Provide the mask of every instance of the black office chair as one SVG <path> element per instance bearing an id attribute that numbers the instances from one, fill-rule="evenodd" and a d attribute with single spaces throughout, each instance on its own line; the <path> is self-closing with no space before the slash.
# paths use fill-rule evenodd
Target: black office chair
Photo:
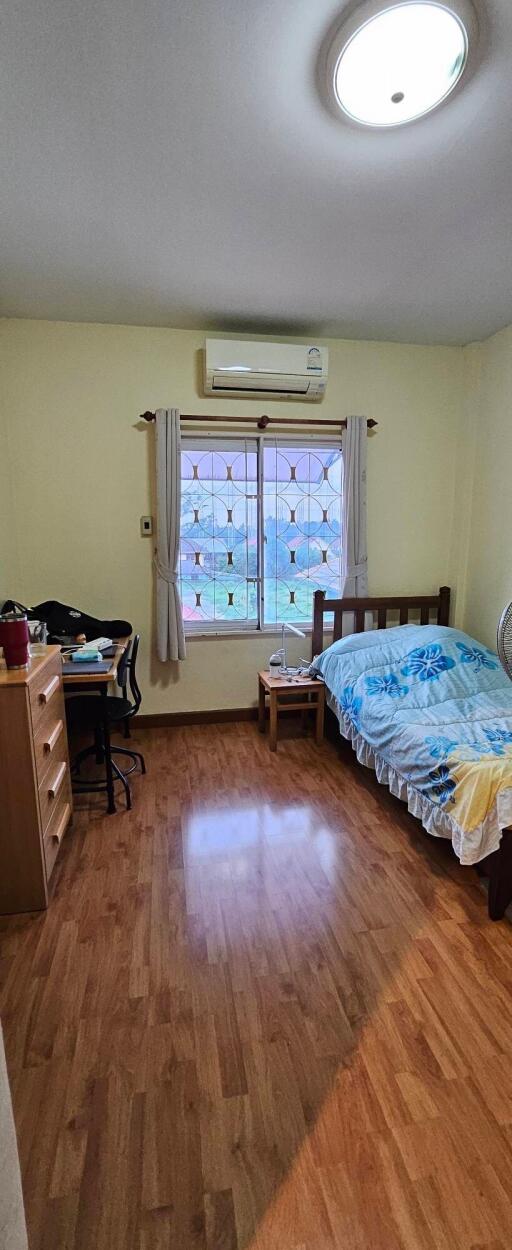
<path id="1" fill-rule="evenodd" d="M 80 781 L 81 764 L 87 758 L 94 754 L 98 764 L 104 763 L 105 747 L 103 731 L 103 718 L 104 710 L 100 696 L 79 695 L 66 698 L 65 704 L 68 729 L 80 731 L 90 730 L 94 736 L 94 744 L 80 750 L 75 757 L 71 769 L 72 777 L 77 780 L 82 792 L 106 789 L 106 780 L 102 779 L 85 784 Z M 129 720 L 137 714 L 141 704 L 142 697 L 136 676 L 136 663 L 140 638 L 137 634 L 125 650 L 118 665 L 117 682 L 122 692 L 121 696 L 107 696 L 106 703 L 107 713 L 110 726 L 124 726 L 125 737 L 129 735 Z M 121 781 L 125 792 L 127 808 L 131 809 L 131 793 L 127 778 L 140 763 L 141 773 L 146 774 L 145 760 L 141 753 L 124 747 L 110 745 L 110 755 L 128 756 L 133 762 L 129 768 L 122 770 L 112 757 L 112 769 L 116 779 Z M 127 690 L 128 683 L 133 701 L 128 698 Z"/>

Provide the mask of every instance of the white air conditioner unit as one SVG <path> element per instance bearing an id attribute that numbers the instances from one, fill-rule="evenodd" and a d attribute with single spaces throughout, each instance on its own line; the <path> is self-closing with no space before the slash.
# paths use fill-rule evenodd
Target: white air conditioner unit
<path id="1" fill-rule="evenodd" d="M 328 372 L 328 349 L 314 344 L 302 345 L 278 343 L 207 339 L 205 346 L 205 366 L 204 381 L 205 393 L 211 395 L 254 396 L 291 399 L 321 400 L 325 394 Z"/>

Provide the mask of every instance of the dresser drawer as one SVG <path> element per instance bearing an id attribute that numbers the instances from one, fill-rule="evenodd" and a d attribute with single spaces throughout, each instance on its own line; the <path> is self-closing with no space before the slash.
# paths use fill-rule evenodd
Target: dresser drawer
<path id="1" fill-rule="evenodd" d="M 39 721 L 34 738 L 34 750 L 38 787 L 40 785 L 53 762 L 62 750 L 62 745 L 66 738 L 66 729 L 64 704 L 62 696 L 51 700 L 50 704 Z"/>
<path id="2" fill-rule="evenodd" d="M 71 816 L 71 806 L 69 798 L 65 796 L 57 801 L 57 805 L 52 814 L 50 822 L 43 836 L 43 849 L 47 879 L 50 878 L 60 846 Z"/>
<path id="3" fill-rule="evenodd" d="M 32 725 L 35 730 L 46 711 L 50 708 L 54 709 L 57 703 L 59 694 L 62 694 L 62 664 L 59 654 L 50 660 L 29 684 L 29 696 L 31 709 Z"/>
<path id="4" fill-rule="evenodd" d="M 59 845 L 72 814 L 72 803 L 60 648 L 52 645 L 32 657 L 26 670 L 0 671 L 0 913 L 13 914 L 38 911 L 48 906 L 48 879 L 58 852 Z"/>
<path id="5" fill-rule="evenodd" d="M 39 786 L 39 800 L 41 824 L 41 829 L 45 831 L 60 800 L 65 797 L 69 799 L 70 787 L 70 779 L 65 736 L 62 734 L 52 757 L 50 766 L 46 771 L 43 779 Z"/>

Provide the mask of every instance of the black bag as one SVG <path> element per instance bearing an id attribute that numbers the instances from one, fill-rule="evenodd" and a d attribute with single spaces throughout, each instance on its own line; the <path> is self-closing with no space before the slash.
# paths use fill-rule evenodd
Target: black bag
<path id="1" fill-rule="evenodd" d="M 132 633 L 132 624 L 123 620 L 100 620 L 57 601 L 46 601 L 29 609 L 14 601 L 5 601 L 2 612 L 13 612 L 26 613 L 29 620 L 41 620 L 47 623 L 50 640 L 61 641 L 64 637 L 73 639 L 82 633 L 87 641 L 103 635 L 115 639 L 128 636 Z"/>

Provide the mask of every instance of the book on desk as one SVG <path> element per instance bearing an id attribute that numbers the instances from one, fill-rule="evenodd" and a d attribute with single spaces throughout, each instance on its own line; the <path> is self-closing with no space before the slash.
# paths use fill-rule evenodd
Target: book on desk
<path id="1" fill-rule="evenodd" d="M 100 674 L 108 672 L 111 667 L 111 660 L 103 661 L 86 661 L 78 663 L 71 661 L 63 660 L 62 667 L 63 676 L 78 676 L 81 674 Z"/>

